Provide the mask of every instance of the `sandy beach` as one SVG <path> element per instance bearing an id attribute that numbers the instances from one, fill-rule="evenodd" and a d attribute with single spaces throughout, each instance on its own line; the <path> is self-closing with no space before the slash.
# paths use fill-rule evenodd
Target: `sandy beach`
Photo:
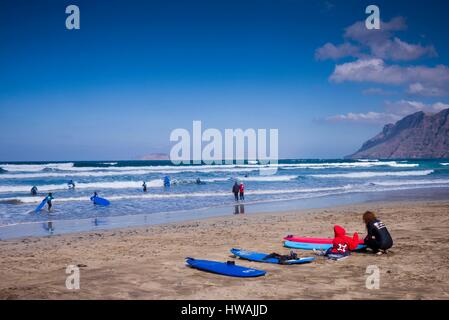
<path id="1" fill-rule="evenodd" d="M 379 202 L 326 209 L 244 215 L 233 215 L 196 221 L 130 229 L 124 229 L 2 241 L 0 243 L 0 299 L 7 299 L 449 299 L 449 201 L 444 201 Z M 250 279 L 231 278 L 199 271 L 185 266 L 185 257 L 224 261 L 233 259 L 228 249 L 235 247 L 254 251 L 288 253 L 288 249 L 282 247 L 282 238 L 288 234 L 318 237 L 331 237 L 334 223 L 344 226 L 349 233 L 358 232 L 364 235 L 364 226 L 361 221 L 361 213 L 367 209 L 375 210 L 390 230 L 395 242 L 394 247 L 388 255 L 379 256 L 357 253 L 342 261 L 330 261 L 319 257 L 316 262 L 306 265 L 286 266 L 257 263 L 234 259 L 241 265 L 267 270 L 266 277 Z M 81 272 L 81 289 L 72 291 L 65 288 L 66 276 L 65 272 L 67 265 L 79 265 Z M 380 288 L 372 291 L 366 288 L 366 268 L 372 264 L 380 269 Z M 309 256 L 312 252 L 298 251 L 301 256 Z"/>

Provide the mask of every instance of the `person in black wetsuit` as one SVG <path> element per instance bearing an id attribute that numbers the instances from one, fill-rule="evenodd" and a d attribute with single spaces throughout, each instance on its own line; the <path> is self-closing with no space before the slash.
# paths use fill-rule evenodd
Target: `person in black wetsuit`
<path id="1" fill-rule="evenodd" d="M 238 183 L 236 181 L 232 189 L 232 193 L 233 192 L 235 197 L 235 201 L 239 201 L 239 195 L 240 187 Z"/>
<path id="2" fill-rule="evenodd" d="M 147 186 L 145 180 L 142 185 L 143 189 L 143 192 L 147 192 Z"/>
<path id="3" fill-rule="evenodd" d="M 366 211 L 363 215 L 363 220 L 366 225 L 367 231 L 368 234 L 364 240 L 364 244 L 369 248 L 375 253 L 379 254 L 384 253 L 393 246 L 393 240 L 384 223 L 378 219 L 374 213 L 370 211 Z"/>
<path id="4" fill-rule="evenodd" d="M 31 189 L 31 195 L 33 196 L 37 195 L 37 192 L 38 190 L 36 186 L 33 186 Z"/>
<path id="5" fill-rule="evenodd" d="M 50 212 L 52 207 L 52 200 L 54 199 L 52 193 L 49 193 L 46 198 L 48 208 L 48 212 Z"/>

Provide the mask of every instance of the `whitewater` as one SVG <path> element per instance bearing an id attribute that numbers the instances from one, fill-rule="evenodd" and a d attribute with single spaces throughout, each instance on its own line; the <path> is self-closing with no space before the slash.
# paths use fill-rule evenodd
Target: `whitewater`
<path id="1" fill-rule="evenodd" d="M 245 204 L 261 203 L 346 195 L 361 193 L 372 194 L 397 190 L 407 191 L 423 188 L 449 188 L 449 161 L 441 161 L 407 159 L 394 161 L 390 160 L 318 160 L 291 159 L 268 165 L 255 162 L 191 165 L 174 165 L 169 161 L 82 161 L 20 163 L 16 162 L 0 163 L 0 226 L 15 224 L 54 220 L 65 220 L 185 211 L 221 206 L 233 206 L 234 200 L 231 190 L 236 181 L 245 185 Z M 54 211 L 49 214 L 44 210 L 39 214 L 30 214 L 49 192 L 53 193 Z M 112 202 L 109 207 L 96 207 L 88 200 L 95 191 Z M 38 187 L 38 196 L 32 196 L 29 191 L 34 186 Z M 70 179 L 76 183 L 75 189 L 69 189 L 67 183 Z M 169 177 L 171 183 L 170 187 L 164 187 L 164 177 Z M 143 193 L 142 186 L 144 181 L 147 186 L 147 192 Z"/>

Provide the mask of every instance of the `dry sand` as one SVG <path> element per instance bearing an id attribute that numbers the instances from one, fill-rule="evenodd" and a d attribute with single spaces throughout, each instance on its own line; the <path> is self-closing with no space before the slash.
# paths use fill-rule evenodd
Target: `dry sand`
<path id="1" fill-rule="evenodd" d="M 430 201 L 425 202 L 401 202 L 379 203 L 295 212 L 228 216 L 198 221 L 148 227 L 15 240 L 0 241 L 0 299 L 422 299 L 449 299 L 449 201 Z M 365 233 L 360 214 L 367 209 L 376 210 L 389 229 L 395 242 L 392 252 L 387 255 L 378 256 L 365 254 L 354 254 L 343 261 L 330 261 L 320 258 L 313 264 L 290 266 L 262 264 L 240 260 L 238 264 L 269 271 L 265 277 L 250 279 L 231 278 L 199 271 L 185 266 L 185 257 L 225 261 L 231 259 L 229 249 L 236 247 L 254 251 L 288 253 L 288 249 L 282 247 L 281 239 L 288 234 L 318 237 L 331 237 L 333 224 L 340 224 L 350 232 Z M 65 288 L 66 266 L 71 265 L 81 265 L 81 290 L 71 291 Z M 366 288 L 366 267 L 374 264 L 380 268 L 380 290 L 370 290 Z M 311 252 L 301 251 L 301 256 L 309 256 Z"/>

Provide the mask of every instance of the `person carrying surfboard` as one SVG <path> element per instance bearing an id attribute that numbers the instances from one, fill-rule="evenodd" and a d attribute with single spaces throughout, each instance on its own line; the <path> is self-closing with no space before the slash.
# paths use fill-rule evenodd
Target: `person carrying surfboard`
<path id="1" fill-rule="evenodd" d="M 384 223 L 377 218 L 374 212 L 366 211 L 363 215 L 363 220 L 366 226 L 367 230 L 367 235 L 364 240 L 364 244 L 369 248 L 375 253 L 378 254 L 387 253 L 387 250 L 393 246 L 393 241 L 391 236 Z"/>
<path id="2" fill-rule="evenodd" d="M 48 212 L 50 212 L 52 207 L 52 201 L 54 198 L 52 194 L 53 193 L 49 193 L 46 198 L 46 202 L 48 207 Z"/>

